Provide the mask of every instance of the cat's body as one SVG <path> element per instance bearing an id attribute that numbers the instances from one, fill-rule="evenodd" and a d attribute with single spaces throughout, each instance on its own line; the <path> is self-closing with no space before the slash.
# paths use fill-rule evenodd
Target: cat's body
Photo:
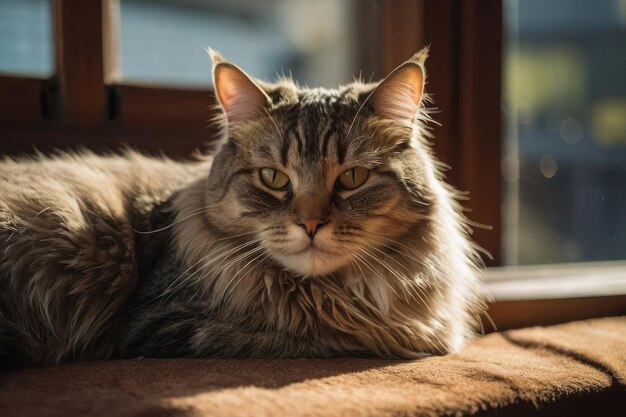
<path id="1" fill-rule="evenodd" d="M 237 68 L 216 56 L 216 89 L 229 123 L 222 150 L 214 157 L 187 163 L 147 158 L 131 152 L 122 157 L 101 157 L 85 154 L 0 163 L 0 357 L 14 356 L 24 365 L 57 363 L 66 360 L 140 356 L 183 357 L 326 357 L 355 354 L 389 357 L 412 357 L 455 350 L 474 333 L 484 308 L 476 275 L 476 256 L 452 190 L 444 183 L 415 115 L 419 113 L 423 82 L 423 56 L 416 56 L 378 86 L 356 83 L 337 90 L 301 89 L 287 82 L 276 85 L 255 83 Z"/>
<path id="2" fill-rule="evenodd" d="M 0 350 L 18 353 L 19 360 L 27 363 L 50 363 L 77 358 L 107 358 L 116 350 L 113 337 L 120 315 L 141 276 L 148 276 L 158 242 L 152 236 L 136 234 L 133 230 L 149 230 L 158 220 L 159 207 L 181 187 L 193 169 L 175 162 L 149 159 L 130 152 L 126 157 L 99 157 L 92 154 L 82 153 L 49 159 L 40 157 L 16 162 L 9 160 L 0 162 L 0 300 Z"/>

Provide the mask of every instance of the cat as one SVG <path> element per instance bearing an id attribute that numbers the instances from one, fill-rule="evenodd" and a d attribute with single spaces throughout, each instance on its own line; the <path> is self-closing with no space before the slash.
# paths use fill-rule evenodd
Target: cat
<path id="1" fill-rule="evenodd" d="M 337 357 L 349 355 L 407 359 L 456 351 L 479 331 L 486 304 L 479 276 L 480 261 L 454 189 L 445 183 L 441 165 L 432 153 L 425 124 L 429 118 L 424 89 L 426 50 L 421 50 L 378 83 L 354 82 L 336 89 L 302 88 L 287 78 L 272 84 L 255 79 L 214 51 L 210 51 L 223 136 L 215 153 L 198 155 L 188 162 L 144 156 L 129 149 L 121 155 L 99 156 L 88 151 L 18 159 L 5 158 L 0 165 L 0 357 L 5 367 L 51 365 L 69 361 L 137 357 L 263 358 Z"/>

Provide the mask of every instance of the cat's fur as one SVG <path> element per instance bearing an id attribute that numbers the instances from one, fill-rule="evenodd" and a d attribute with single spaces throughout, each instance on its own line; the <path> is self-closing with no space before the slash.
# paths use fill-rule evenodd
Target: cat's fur
<path id="1" fill-rule="evenodd" d="M 300 88 L 287 79 L 273 85 L 254 80 L 214 53 L 216 90 L 224 116 L 224 136 L 220 152 L 187 163 L 145 157 L 130 151 L 124 155 L 104 157 L 83 153 L 0 162 L 0 358 L 25 365 L 52 364 L 70 360 L 141 356 L 230 357 L 326 357 L 352 354 L 407 358 L 456 350 L 477 330 L 484 307 L 477 275 L 477 257 L 453 190 L 445 182 L 424 135 L 424 62 L 426 51 L 406 62 L 379 84 L 354 83 L 334 90 Z M 312 240 L 294 220 L 294 200 L 305 196 L 308 202 L 328 201 L 328 218 Z M 371 169 L 365 185 L 352 191 L 336 187 L 337 176 L 355 165 Z M 261 184 L 259 168 L 278 168 L 290 177 L 290 187 L 277 192 Z"/>

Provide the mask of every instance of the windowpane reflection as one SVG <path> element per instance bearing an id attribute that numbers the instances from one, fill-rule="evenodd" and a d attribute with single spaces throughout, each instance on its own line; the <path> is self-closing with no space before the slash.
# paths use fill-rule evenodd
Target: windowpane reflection
<path id="1" fill-rule="evenodd" d="M 292 0 L 248 1 L 186 0 L 182 1 L 166 0 L 147 1 L 143 0 L 121 0 L 120 32 L 121 76 L 124 81 L 192 85 L 211 85 L 210 60 L 204 50 L 209 46 L 215 49 L 256 77 L 271 80 L 282 74 L 291 74 L 302 83 L 333 86 L 350 80 L 354 71 L 354 5 L 352 0 Z"/>
<path id="2" fill-rule="evenodd" d="M 626 259 L 626 2 L 622 0 L 597 1 L 593 0 L 504 0 L 505 44 L 504 81 L 505 153 L 502 163 L 505 198 L 503 202 L 505 261 L 510 264 L 526 264 L 579 261 Z"/>
<path id="3" fill-rule="evenodd" d="M 0 72 L 46 77 L 51 75 L 54 67 L 52 43 L 52 24 L 51 5 L 49 0 L 0 0 Z"/>

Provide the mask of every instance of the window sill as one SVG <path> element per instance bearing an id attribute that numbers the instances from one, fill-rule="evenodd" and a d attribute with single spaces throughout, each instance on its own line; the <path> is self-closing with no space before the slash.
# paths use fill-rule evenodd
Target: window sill
<path id="1" fill-rule="evenodd" d="M 489 313 L 498 330 L 503 330 L 538 325 L 547 325 L 606 316 L 626 315 L 626 261 L 531 266 L 486 268 L 484 279 L 487 289 L 493 300 L 489 307 Z M 490 328 L 489 324 L 485 323 L 486 328 Z"/>
<path id="2" fill-rule="evenodd" d="M 495 267 L 486 269 L 484 281 L 494 301 L 554 299 L 607 296 L 626 295 L 626 261 L 615 261 L 613 262 L 598 262 L 546 265 L 510 267 Z"/>

